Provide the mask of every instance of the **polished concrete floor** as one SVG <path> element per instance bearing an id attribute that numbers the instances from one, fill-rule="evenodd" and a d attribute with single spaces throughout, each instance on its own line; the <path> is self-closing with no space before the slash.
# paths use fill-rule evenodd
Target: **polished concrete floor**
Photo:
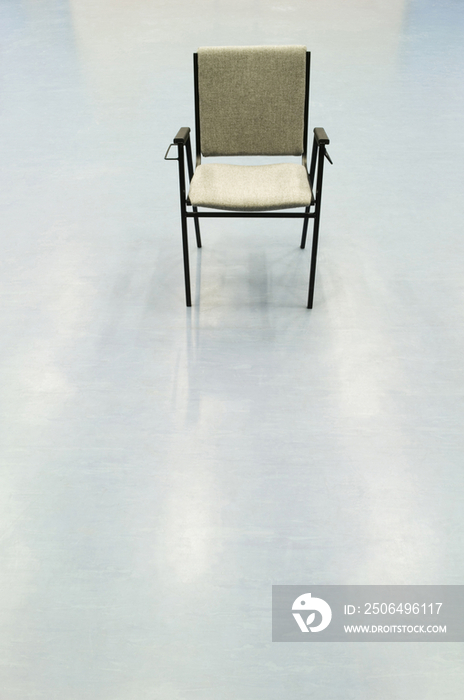
<path id="1" fill-rule="evenodd" d="M 1 249 L 0 700 L 459 700 L 464 694 L 464 645 L 444 643 L 279 644 L 271 642 L 271 584 L 464 584 L 463 350 L 464 346 L 464 183 L 463 4 L 461 0 L 234 0 L 2 0 L 0 7 Z M 300 225 L 290 222 L 212 220 L 203 223 L 203 250 L 198 255 L 192 238 L 193 308 L 184 307 L 176 164 L 162 159 L 178 127 L 193 124 L 191 55 L 200 45 L 303 43 L 312 51 L 311 125 L 327 129 L 333 166 L 327 166 L 314 310 L 305 310 L 309 252 L 299 250 Z"/>

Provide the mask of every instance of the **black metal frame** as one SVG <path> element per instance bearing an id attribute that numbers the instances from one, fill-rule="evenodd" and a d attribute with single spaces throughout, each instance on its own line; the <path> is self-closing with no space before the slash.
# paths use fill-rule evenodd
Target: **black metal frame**
<path id="1" fill-rule="evenodd" d="M 194 172 L 189 127 L 181 127 L 165 154 L 165 160 L 177 160 L 179 165 L 179 182 L 185 287 L 187 308 L 191 306 L 191 298 L 187 218 L 194 218 L 197 247 L 202 248 L 199 223 L 199 218 L 223 217 L 240 218 L 300 218 L 304 219 L 300 248 L 305 248 L 309 219 L 314 219 L 307 309 L 311 309 L 313 305 L 321 204 L 322 196 L 323 168 L 325 157 L 332 163 L 325 146 L 330 143 L 324 128 L 314 128 L 314 134 L 309 173 L 307 167 L 307 153 L 309 106 L 310 51 L 306 53 L 306 81 L 304 115 L 304 129 L 302 163 L 305 167 L 313 196 L 313 200 L 303 213 L 269 212 L 235 212 L 227 211 L 199 212 L 197 207 L 191 205 L 186 194 L 185 177 L 185 161 L 184 148 L 186 153 L 189 182 L 192 180 Z M 194 53 L 195 120 L 196 150 L 196 167 L 201 164 L 201 143 L 198 78 L 198 54 Z M 178 158 L 167 158 L 172 145 L 177 145 Z M 187 211 L 187 206 L 192 206 L 192 211 Z M 316 176 L 316 189 L 313 188 Z M 314 211 L 310 211 L 314 205 Z"/>

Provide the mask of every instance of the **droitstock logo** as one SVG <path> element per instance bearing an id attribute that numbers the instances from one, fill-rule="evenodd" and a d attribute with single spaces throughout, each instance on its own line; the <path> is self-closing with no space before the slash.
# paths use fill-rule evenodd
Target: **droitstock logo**
<path id="1" fill-rule="evenodd" d="M 308 583 L 299 585 L 272 585 L 272 642 L 316 643 L 329 642 L 464 642 L 464 585 L 321 585 Z"/>
<path id="2" fill-rule="evenodd" d="M 332 617 L 332 612 L 330 607 L 326 601 L 320 598 L 312 597 L 310 592 L 301 595 L 297 597 L 292 606 L 292 611 L 298 610 L 299 611 L 310 612 L 305 621 L 299 612 L 293 612 L 293 615 L 300 629 L 304 633 L 313 632 L 319 632 L 327 628 L 331 621 Z M 320 613 L 321 617 L 321 621 L 315 626 L 312 625 L 316 618 L 316 612 Z"/>

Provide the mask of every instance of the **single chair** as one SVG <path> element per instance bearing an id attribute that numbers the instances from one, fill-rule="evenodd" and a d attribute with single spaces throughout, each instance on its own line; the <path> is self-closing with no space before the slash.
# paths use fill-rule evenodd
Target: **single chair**
<path id="1" fill-rule="evenodd" d="M 187 219 L 194 218 L 197 246 L 201 247 L 199 217 L 242 217 L 299 218 L 304 220 L 300 248 L 305 247 L 309 219 L 314 219 L 308 300 L 307 307 L 312 309 L 314 290 L 324 162 L 325 157 L 332 162 L 326 150 L 329 140 L 324 129 L 315 128 L 309 173 L 307 167 L 307 155 L 310 55 L 305 46 L 254 46 L 250 47 L 214 47 L 200 48 L 194 59 L 196 167 L 194 171 L 189 127 L 181 127 L 165 155 L 165 160 L 178 160 L 186 302 L 191 307 Z M 266 165 L 205 164 L 200 160 L 204 156 L 302 156 L 302 163 L 274 163 Z M 185 152 L 190 185 L 187 196 L 185 181 Z M 169 150 L 177 144 L 177 158 L 168 158 Z M 304 207 L 304 213 L 274 211 Z M 198 206 L 221 211 L 199 212 Z"/>

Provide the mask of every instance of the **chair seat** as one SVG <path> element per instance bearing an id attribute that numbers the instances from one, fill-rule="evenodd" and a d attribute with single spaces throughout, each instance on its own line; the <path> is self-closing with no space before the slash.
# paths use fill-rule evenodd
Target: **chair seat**
<path id="1" fill-rule="evenodd" d="M 189 200 L 192 205 L 216 209 L 247 211 L 266 211 L 309 206 L 313 200 L 305 166 L 298 164 L 290 163 L 248 166 L 215 163 L 199 165 L 196 169 L 190 185 Z"/>

